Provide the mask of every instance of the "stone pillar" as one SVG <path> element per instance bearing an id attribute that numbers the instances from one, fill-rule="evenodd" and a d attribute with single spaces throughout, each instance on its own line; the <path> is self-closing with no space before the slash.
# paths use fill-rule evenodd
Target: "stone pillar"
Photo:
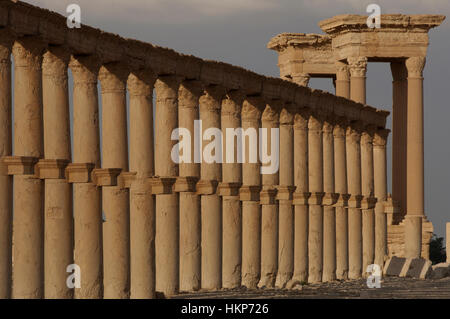
<path id="1" fill-rule="evenodd" d="M 75 289 L 75 298 L 97 299 L 102 298 L 103 292 L 102 276 L 103 272 L 101 190 L 87 177 L 84 181 L 73 182 L 73 204 L 75 224 L 74 230 L 75 236 L 75 247 L 74 258 L 75 262 L 80 268 L 82 272 L 81 289 Z M 77 165 L 85 170 L 88 176 L 88 167 L 100 167 L 100 150 L 98 100 L 97 78 L 100 65 L 94 57 L 90 56 L 72 58 L 70 65 L 73 77 L 73 167 Z"/>
<path id="2" fill-rule="evenodd" d="M 308 180 L 309 176 L 308 171 L 308 122 L 309 114 L 306 109 L 302 109 L 295 114 L 294 121 L 294 176 L 295 192 L 293 196 L 293 203 L 295 207 L 294 226 L 294 271 L 292 279 L 287 285 L 288 288 L 293 288 L 297 285 L 306 282 L 308 278 L 308 243 L 309 215 L 308 211 L 309 185 Z"/>
<path id="3" fill-rule="evenodd" d="M 103 249 L 104 271 L 104 298 L 129 298 L 130 276 L 130 252 L 129 233 L 130 229 L 129 208 L 129 190 L 118 186 L 102 186 L 102 204 L 105 221 L 103 225 Z M 102 89 L 102 168 L 106 169 L 115 168 L 128 172 L 127 122 L 126 107 L 126 82 L 129 74 L 127 69 L 120 64 L 113 63 L 101 67 L 99 77 Z"/>
<path id="4" fill-rule="evenodd" d="M 346 60 L 348 60 L 349 69 L 351 77 L 350 78 L 350 99 L 351 99 L 357 102 L 365 104 L 366 102 L 366 74 L 368 59 L 365 57 L 350 57 Z"/>
<path id="5" fill-rule="evenodd" d="M 337 61 L 336 64 L 336 95 L 339 96 L 349 99 L 350 97 L 350 77 L 348 64 L 342 61 Z"/>
<path id="6" fill-rule="evenodd" d="M 43 182 L 32 175 L 15 175 L 13 192 L 14 196 L 13 240 L 14 246 L 13 250 L 14 262 L 12 298 L 42 298 L 44 294 L 44 252 L 43 187 Z M 41 158 L 43 154 L 42 97 L 42 71 L 41 67 L 43 47 L 39 41 L 33 37 L 28 37 L 15 42 L 13 49 L 15 71 L 14 78 L 14 155 Z"/>
<path id="7" fill-rule="evenodd" d="M 347 124 L 345 119 L 339 118 L 333 130 L 334 140 L 334 155 L 335 177 L 335 191 L 339 196 L 336 206 L 335 212 L 336 216 L 336 278 L 340 280 L 346 280 L 348 277 L 349 266 L 348 261 L 348 209 L 347 178 L 346 131 Z"/>
<path id="8" fill-rule="evenodd" d="M 242 165 L 238 162 L 237 157 L 238 148 L 237 137 L 229 141 L 227 138 L 226 129 L 232 129 L 241 128 L 241 108 L 244 96 L 241 92 L 236 91 L 228 93 L 226 98 L 222 101 L 221 118 L 221 125 L 224 136 L 224 161 L 222 165 L 222 182 L 219 186 L 219 193 L 222 197 L 222 201 L 223 223 L 222 227 L 223 231 L 222 238 L 222 288 L 235 288 L 241 285 L 242 244 L 242 219 L 241 204 L 239 198 L 239 189 L 242 184 Z M 228 147 L 228 143 L 233 149 L 234 159 L 231 163 L 227 163 L 225 158 L 231 151 Z"/>
<path id="9" fill-rule="evenodd" d="M 46 166 L 48 170 L 57 171 L 55 176 L 39 176 L 45 180 L 45 245 L 44 249 L 45 271 L 45 299 L 56 299 L 73 298 L 73 290 L 68 288 L 66 281 L 68 274 L 66 270 L 69 265 L 73 264 L 73 225 L 72 198 L 72 187 L 59 172 L 59 166 L 65 166 L 71 159 L 70 121 L 68 89 L 68 78 L 67 69 L 70 56 L 62 47 L 52 47 L 44 54 L 43 63 L 43 96 L 44 150 L 45 160 L 41 160 L 38 165 Z"/>
<path id="10" fill-rule="evenodd" d="M 178 194 L 172 192 L 165 194 L 160 194 L 156 195 L 156 236 L 155 240 L 156 254 L 156 291 L 164 293 L 166 295 L 172 295 L 178 292 L 179 287 L 179 205 Z M 171 75 L 159 77 L 155 84 L 156 92 L 156 109 L 155 116 L 158 120 L 155 123 L 155 174 L 158 176 L 168 176 L 174 178 L 178 175 L 178 165 L 171 158 L 171 151 L 176 142 L 171 140 L 172 131 L 178 127 L 178 93 L 180 81 L 179 77 Z"/>
<path id="11" fill-rule="evenodd" d="M 349 267 L 349 279 L 357 279 L 361 277 L 362 273 L 362 227 L 361 204 L 362 197 L 361 192 L 361 148 L 360 144 L 361 136 L 361 128 L 359 122 L 347 127 L 346 136 L 347 166 L 347 178 L 348 192 L 350 195 L 349 202 L 348 217 Z"/>
<path id="12" fill-rule="evenodd" d="M 422 221 L 425 216 L 424 211 L 424 144 L 423 111 L 423 79 L 422 74 L 425 64 L 425 57 L 412 57 L 406 60 L 406 67 L 408 71 L 408 84 L 407 139 L 407 204 L 405 224 L 405 257 L 410 258 L 419 258 L 421 255 L 422 239 Z"/>
<path id="13" fill-rule="evenodd" d="M 384 259 L 387 254 L 387 218 L 384 207 L 384 202 L 387 201 L 387 171 L 386 147 L 389 130 L 385 129 L 378 129 L 375 133 L 373 141 L 374 174 L 374 193 L 377 200 L 375 208 L 375 256 L 374 263 L 383 268 L 384 263 Z"/>
<path id="14" fill-rule="evenodd" d="M 311 194 L 309 201 L 309 231 L 308 235 L 309 269 L 308 283 L 316 283 L 322 281 L 323 263 L 323 210 L 322 201 L 324 196 L 323 163 L 323 144 L 322 121 L 314 116 L 310 116 L 308 124 L 308 145 L 309 181 L 309 190 Z"/>
<path id="15" fill-rule="evenodd" d="M 210 154 L 214 154 L 219 158 L 210 163 L 212 159 L 202 158 L 201 171 L 201 179 L 197 186 L 197 194 L 201 195 L 201 230 L 202 240 L 201 244 L 202 250 L 201 283 L 203 289 L 216 290 L 221 288 L 222 266 L 222 208 L 221 200 L 216 191 L 217 185 L 222 178 L 222 170 L 220 162 L 222 158 L 222 144 L 220 131 L 206 132 L 209 128 L 216 128 L 220 130 L 221 101 L 225 93 L 224 89 L 218 86 L 207 86 L 204 93 L 200 98 L 200 118 L 202 121 L 202 137 L 206 133 L 215 134 L 210 136 L 210 142 L 204 140 L 202 149 L 203 155 Z M 214 151 L 210 148 L 215 144 Z"/>
<path id="16" fill-rule="evenodd" d="M 262 174 L 262 182 L 263 186 L 260 194 L 261 214 L 261 277 L 257 287 L 273 287 L 276 279 L 278 261 L 293 260 L 293 240 L 291 245 L 292 249 L 286 248 L 291 251 L 291 257 L 288 251 L 282 256 L 278 257 L 278 207 L 276 200 L 277 187 L 279 179 L 278 169 L 274 174 Z M 278 101 L 271 101 L 266 107 L 262 116 L 262 128 L 267 140 L 259 139 L 263 142 L 260 145 L 263 149 L 259 151 L 269 154 L 272 149 L 272 145 L 279 144 L 279 140 L 271 140 L 271 129 L 279 129 L 279 116 L 280 106 Z M 292 222 L 292 209 L 289 216 L 288 208 L 286 203 L 280 203 L 280 213 L 284 223 L 290 216 Z M 280 244 L 283 247 L 285 243 Z M 261 165 L 265 166 L 263 162 Z M 274 156 L 274 154 L 269 155 Z"/>
<path id="17" fill-rule="evenodd" d="M 179 177 L 176 186 L 180 188 L 179 198 L 180 210 L 180 291 L 195 291 L 200 289 L 201 279 L 201 221 L 200 196 L 196 194 L 194 188 L 185 187 L 190 184 L 194 185 L 199 180 L 200 174 L 200 164 L 194 162 L 194 143 L 192 143 L 194 136 L 194 121 L 199 119 L 199 98 L 203 91 L 201 82 L 197 81 L 185 81 L 180 84 L 178 95 L 179 99 L 179 113 L 178 120 L 180 128 L 187 129 L 191 135 L 191 148 L 190 152 L 191 156 L 191 162 L 187 163 L 183 162 L 179 164 Z M 183 189 L 181 184 L 185 185 Z"/>
<path id="18" fill-rule="evenodd" d="M 323 270 L 322 281 L 325 282 L 336 280 L 336 217 L 334 204 L 336 204 L 337 198 L 335 191 L 335 178 L 334 155 L 334 149 L 333 126 L 328 119 L 323 124 L 323 188 L 325 195 L 323 202 L 324 206 L 323 225 Z"/>
<path id="19" fill-rule="evenodd" d="M 301 86 L 305 86 L 306 87 L 309 85 L 310 75 L 306 73 L 300 73 L 298 74 L 293 74 L 292 77 L 292 81 L 297 84 Z"/>
<path id="20" fill-rule="evenodd" d="M 294 114 L 295 109 L 294 105 L 288 105 L 281 110 L 280 117 L 280 132 L 279 155 L 280 159 L 279 170 L 279 183 L 277 197 L 279 202 L 278 235 L 278 269 L 276 286 L 284 288 L 288 282 L 292 279 L 294 271 L 294 259 L 295 255 L 294 250 L 294 217 L 293 194 L 295 189 L 294 182 Z"/>
<path id="21" fill-rule="evenodd" d="M 154 176 L 153 121 L 153 89 L 156 78 L 150 70 L 140 70 L 131 74 L 128 79 L 129 101 L 129 127 L 130 172 L 136 172 L 135 179 L 131 184 L 130 195 L 130 297 L 134 299 L 146 299 L 155 297 L 155 249 L 154 245 L 155 235 L 155 222 L 154 199 L 148 186 L 147 178 Z"/>
<path id="22" fill-rule="evenodd" d="M 400 215 L 403 216 L 406 214 L 406 197 L 407 189 L 406 176 L 407 129 L 407 99 L 408 95 L 407 90 L 407 72 L 405 62 L 391 62 L 391 68 L 393 79 L 393 101 L 392 124 L 393 131 L 392 144 L 392 194 L 393 200 L 397 202 L 399 206 Z M 395 216 L 394 224 L 400 222 L 399 217 Z"/>
<path id="23" fill-rule="evenodd" d="M 258 142 L 258 130 L 260 126 L 261 110 L 263 109 L 264 103 L 260 97 L 249 97 L 244 100 L 242 110 L 242 128 L 249 137 L 244 134 L 243 141 L 243 161 L 242 169 L 243 175 L 243 185 L 240 190 L 240 197 L 242 204 L 242 285 L 248 288 L 256 288 L 258 282 L 260 278 L 261 250 L 261 211 L 259 201 L 259 196 L 261 189 L 261 180 L 260 165 L 257 158 L 257 152 L 253 158 L 249 158 L 250 151 Z"/>
<path id="24" fill-rule="evenodd" d="M 375 249 L 375 213 L 374 211 L 376 199 L 374 197 L 374 171 L 373 140 L 375 131 L 374 127 L 368 126 L 361 136 L 361 189 L 363 197 L 362 206 L 362 239 L 363 251 L 362 270 L 363 274 L 367 274 L 366 272 L 367 266 L 374 263 Z"/>
<path id="25" fill-rule="evenodd" d="M 12 255 L 12 204 L 13 200 L 12 195 L 12 176 L 0 174 L 0 299 L 6 299 L 11 297 Z M 4 30 L 0 34 L 0 83 L 3 83 L 0 87 L 0 157 L 12 155 L 11 97 L 11 52 L 13 41 Z"/>
<path id="26" fill-rule="evenodd" d="M 450 223 L 446 223 L 446 255 L 447 257 L 446 261 L 449 265 L 450 263 Z"/>

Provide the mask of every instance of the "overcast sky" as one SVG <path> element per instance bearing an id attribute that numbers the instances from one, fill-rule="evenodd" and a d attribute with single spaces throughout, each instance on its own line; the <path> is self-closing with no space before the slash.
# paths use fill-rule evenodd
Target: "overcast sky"
<path id="1" fill-rule="evenodd" d="M 439 14 L 450 15 L 450 4 L 448 0 L 384 0 L 380 1 L 350 0 L 129 0 L 27 0 L 26 2 L 64 14 L 67 6 L 72 3 L 78 3 L 82 10 L 82 23 L 124 36 L 171 48 L 183 53 L 190 54 L 203 58 L 217 60 L 245 67 L 258 73 L 271 76 L 278 76 L 277 54 L 265 48 L 270 38 L 283 32 L 322 33 L 318 25 L 319 21 L 343 13 L 366 14 L 367 5 L 373 3 L 380 4 L 383 13 L 426 14 Z M 449 90 L 450 31 L 449 22 L 445 21 L 440 27 L 430 32 L 431 41 L 424 75 L 425 79 L 425 182 L 426 214 L 435 226 L 435 232 L 441 236 L 445 236 L 445 222 L 450 222 L 449 206 L 450 184 L 450 109 L 446 95 Z M 390 66 L 386 63 L 371 63 L 368 68 L 367 103 L 376 107 L 392 111 L 392 96 Z M 310 87 L 333 91 L 330 81 L 325 79 L 311 79 Z M 389 179 L 391 157 L 389 153 Z"/>

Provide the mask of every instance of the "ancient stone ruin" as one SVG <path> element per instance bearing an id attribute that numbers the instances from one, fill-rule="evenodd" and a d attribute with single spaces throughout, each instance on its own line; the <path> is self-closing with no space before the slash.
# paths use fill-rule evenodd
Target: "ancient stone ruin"
<path id="1" fill-rule="evenodd" d="M 428 43 L 428 30 L 442 23 L 444 16 L 385 15 L 381 29 L 367 29 L 364 16 L 338 16 L 319 23 L 327 35 L 283 34 L 273 38 L 268 47 L 280 52 L 281 79 L 267 77 L 224 63 L 204 60 L 153 45 L 121 37 L 86 26 L 69 29 L 63 16 L 20 2 L 0 1 L 0 150 L 1 162 L 0 189 L 0 298 L 153 298 L 158 291 L 169 297 L 183 291 L 214 290 L 244 286 L 251 288 L 294 288 L 300 284 L 362 278 L 369 264 L 384 265 L 388 255 L 426 259 L 432 225 L 425 219 L 423 203 L 423 110 L 422 75 Z M 173 130 L 183 127 L 194 133 L 194 120 L 202 120 L 202 130 L 279 128 L 279 170 L 272 174 L 261 174 L 262 162 L 204 163 L 177 163 L 172 160 Z M 387 195 L 386 147 L 389 131 L 385 128 L 388 112 L 365 105 L 365 74 L 367 61 L 391 62 L 394 77 L 393 152 L 394 170 L 392 199 Z M 335 78 L 336 95 L 306 87 L 310 76 Z M 67 285 L 68 265 L 78 265 L 82 287 L 73 289 Z M 241 152 L 248 158 L 252 146 L 249 137 L 241 149 L 235 143 L 234 154 Z M 68 69 L 73 77 L 73 91 L 69 94 Z M 73 115 L 69 111 L 69 95 L 73 102 Z M 98 80 L 101 85 L 100 102 L 97 87 Z M 15 66 L 11 71 L 11 55 Z"/>

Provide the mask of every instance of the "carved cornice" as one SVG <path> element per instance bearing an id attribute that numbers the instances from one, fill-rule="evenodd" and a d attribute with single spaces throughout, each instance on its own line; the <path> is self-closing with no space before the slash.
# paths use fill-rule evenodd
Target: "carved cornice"
<path id="1" fill-rule="evenodd" d="M 425 66 L 426 62 L 426 58 L 424 57 L 412 57 L 407 59 L 405 63 L 408 73 L 408 78 L 422 78 L 423 74 L 423 70 Z"/>
<path id="2" fill-rule="evenodd" d="M 349 68 L 349 72 L 350 70 L 351 77 L 364 77 L 366 76 L 367 66 L 368 61 L 367 57 L 349 57 L 348 59 L 347 57 Z"/>

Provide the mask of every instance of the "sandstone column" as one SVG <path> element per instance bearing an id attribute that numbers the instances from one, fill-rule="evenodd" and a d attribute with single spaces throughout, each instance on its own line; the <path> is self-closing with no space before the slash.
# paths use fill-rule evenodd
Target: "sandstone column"
<path id="1" fill-rule="evenodd" d="M 308 153 L 309 175 L 309 190 L 311 194 L 309 201 L 309 229 L 308 240 L 309 270 L 308 283 L 322 282 L 323 260 L 323 210 L 322 201 L 324 196 L 323 177 L 323 144 L 322 121 L 314 115 L 309 118 L 308 127 Z"/>
<path id="2" fill-rule="evenodd" d="M 73 182 L 73 204 L 75 224 L 74 230 L 75 236 L 75 247 L 74 258 L 82 273 L 81 288 L 75 290 L 75 298 L 85 298 L 90 299 L 102 297 L 103 284 L 102 279 L 103 270 L 101 189 L 97 187 L 87 177 L 84 181 Z M 88 177 L 89 173 L 88 168 L 100 167 L 100 150 L 98 100 L 97 77 L 100 65 L 93 56 L 84 56 L 71 59 L 70 66 L 72 72 L 74 85 L 73 90 L 73 163 L 72 167 L 78 166 Z"/>
<path id="3" fill-rule="evenodd" d="M 407 123 L 407 191 L 407 204 L 405 224 L 405 257 L 410 258 L 419 258 L 421 255 L 422 239 L 422 221 L 425 216 L 424 213 L 424 160 L 423 99 L 423 79 L 422 74 L 425 64 L 425 57 L 412 57 L 406 60 L 406 67 L 408 71 L 408 100 Z"/>
<path id="4" fill-rule="evenodd" d="M 347 127 L 346 136 L 347 166 L 347 179 L 348 191 L 350 195 L 349 201 L 348 218 L 349 266 L 349 279 L 357 279 L 361 277 L 362 273 L 362 227 L 361 204 L 362 197 L 361 192 L 361 148 L 360 144 L 361 136 L 361 128 L 359 123 L 355 123 Z"/>
<path id="5" fill-rule="evenodd" d="M 13 200 L 12 195 L 12 176 L 4 175 L 0 174 L 0 299 L 6 299 L 11 297 L 12 255 L 12 204 Z M 11 52 L 13 41 L 4 30 L 0 34 L 0 83 L 3 83 L 0 87 L 0 157 L 12 155 L 11 101 Z"/>
<path id="6" fill-rule="evenodd" d="M 14 216 L 13 220 L 14 264 L 12 294 L 13 298 L 42 298 L 44 285 L 44 253 L 43 186 L 42 181 L 32 175 L 15 175 L 14 180 Z M 14 83 L 14 155 L 38 158 L 43 157 L 42 98 L 42 71 L 41 67 L 43 46 L 35 37 L 26 37 L 14 43 L 13 50 L 15 70 Z"/>
<path id="7" fill-rule="evenodd" d="M 292 279 L 287 285 L 288 288 L 292 288 L 296 285 L 306 282 L 308 278 L 308 244 L 309 214 L 308 210 L 309 186 L 308 180 L 309 176 L 308 171 L 308 122 L 309 114 L 306 109 L 302 109 L 295 114 L 294 121 L 294 183 L 296 188 L 293 198 L 293 204 L 295 205 L 294 228 L 294 271 Z"/>
<path id="8" fill-rule="evenodd" d="M 276 187 L 278 184 L 279 176 L 278 170 L 272 174 L 262 174 L 262 190 L 260 194 L 261 214 L 261 276 L 258 287 L 273 287 L 275 282 L 277 270 L 278 258 L 278 206 L 276 202 Z M 266 135 L 266 140 L 260 138 L 261 143 L 259 147 L 264 148 L 259 152 L 270 153 L 274 144 L 279 144 L 278 140 L 272 140 L 271 133 L 271 129 L 279 129 L 279 110 L 280 106 L 278 101 L 271 101 L 267 104 L 262 116 L 262 133 Z M 284 202 L 282 207 L 280 207 L 281 219 L 283 219 L 283 224 L 289 217 L 288 207 Z M 283 258 L 283 262 L 293 259 L 293 239 L 292 242 L 291 257 L 288 251 L 285 256 L 280 256 L 279 261 Z M 279 148 L 275 150 L 279 153 Z M 290 210 L 290 215 L 292 215 L 292 210 Z M 284 242 L 280 245 L 284 246 Z M 261 165 L 265 166 L 263 162 Z M 274 154 L 269 155 L 274 156 Z"/>
<path id="9" fill-rule="evenodd" d="M 351 99 L 357 102 L 365 104 L 366 102 L 366 74 L 368 58 L 364 57 L 348 57 L 349 70 L 351 75 L 350 80 L 350 99 Z"/>
<path id="10" fill-rule="evenodd" d="M 180 128 L 188 130 L 191 136 L 190 162 L 179 164 L 179 178 L 175 186 L 177 191 L 179 186 L 180 224 L 180 291 L 195 291 L 200 289 L 201 279 L 201 221 L 200 196 L 195 193 L 195 185 L 200 176 L 200 164 L 194 162 L 194 121 L 199 119 L 199 98 L 203 91 L 202 83 L 198 81 L 183 81 L 179 88 L 179 113 L 178 120 Z M 183 149 L 183 153 L 188 151 Z"/>
<path id="11" fill-rule="evenodd" d="M 387 254 L 387 217 L 384 211 L 384 203 L 387 199 L 387 190 L 386 147 L 389 130 L 385 129 L 380 129 L 375 132 L 373 143 L 374 171 L 374 193 L 377 200 L 375 208 L 375 258 L 374 263 L 383 268 L 384 262 L 384 258 Z"/>
<path id="12" fill-rule="evenodd" d="M 242 219 L 241 204 L 239 198 L 239 189 L 242 183 L 242 165 L 237 160 L 237 153 L 238 149 L 237 138 L 233 137 L 233 141 L 228 141 L 226 133 L 226 129 L 235 129 L 241 127 L 241 108 L 244 96 L 241 92 L 236 91 L 228 93 L 226 98 L 222 101 L 221 120 L 221 125 L 224 136 L 224 157 L 232 151 L 228 148 L 228 144 L 233 145 L 234 159 L 229 164 L 224 160 L 222 167 L 222 182 L 219 186 L 219 193 L 222 197 L 223 226 L 222 245 L 222 284 L 223 288 L 235 288 L 241 285 L 242 244 Z"/>
<path id="13" fill-rule="evenodd" d="M 370 126 L 362 133 L 361 140 L 361 189 L 363 197 L 362 208 L 362 240 L 363 250 L 362 271 L 365 275 L 366 273 L 367 266 L 373 264 L 375 252 L 375 220 L 374 209 L 376 200 L 374 197 L 374 169 L 373 144 L 373 139 L 375 128 Z"/>
<path id="14" fill-rule="evenodd" d="M 243 157 L 244 161 L 242 167 L 243 181 L 243 185 L 240 190 L 240 198 L 242 202 L 242 285 L 248 288 L 256 288 L 258 282 L 260 278 L 261 248 L 261 213 L 259 201 L 261 188 L 261 182 L 260 165 L 257 158 L 257 152 L 255 158 L 249 158 L 250 150 L 256 146 L 258 142 L 258 130 L 260 126 L 261 111 L 264 105 L 261 97 L 248 97 L 243 101 L 242 114 L 242 127 L 244 131 L 243 142 Z M 248 138 L 245 133 L 249 134 Z"/>
<path id="15" fill-rule="evenodd" d="M 105 221 L 103 225 L 103 249 L 104 271 L 104 298 L 128 298 L 130 282 L 130 264 L 129 221 L 129 190 L 118 186 L 103 186 L 102 190 L 103 210 L 105 217 Z M 126 106 L 126 82 L 129 74 L 127 69 L 120 64 L 113 63 L 101 67 L 99 77 L 102 88 L 102 169 L 118 168 L 124 171 L 128 171 L 127 123 Z"/>
<path id="16" fill-rule="evenodd" d="M 348 210 L 347 177 L 347 166 L 346 147 L 346 130 L 347 124 L 345 119 L 339 117 L 333 131 L 334 139 L 334 154 L 335 176 L 335 192 L 339 194 L 339 197 L 336 206 L 336 278 L 340 280 L 346 280 L 348 277 L 349 266 L 348 261 Z"/>
<path id="17" fill-rule="evenodd" d="M 334 155 L 334 149 L 333 126 L 328 118 L 323 124 L 323 187 L 325 194 L 323 202 L 324 206 L 323 225 L 323 272 L 322 281 L 325 282 L 336 280 L 336 217 L 334 204 L 336 204 L 337 198 L 335 192 L 335 178 Z"/>
<path id="18" fill-rule="evenodd" d="M 203 155 L 201 166 L 201 179 L 197 186 L 197 193 L 201 195 L 201 231 L 202 239 L 201 246 L 202 250 L 201 279 L 202 288 L 212 290 L 221 289 L 222 267 L 222 219 L 221 200 L 216 191 L 217 185 L 222 178 L 222 170 L 220 162 L 222 159 L 222 146 L 221 135 L 214 134 L 203 142 Z M 211 128 L 215 128 L 220 129 L 221 100 L 225 94 L 224 89 L 218 86 L 207 86 L 204 93 L 200 98 L 200 118 L 202 121 L 202 135 L 205 136 L 205 132 Z M 215 154 L 217 158 L 212 162 L 203 156 L 207 154 Z M 211 151 L 210 145 L 215 142 L 215 149 Z"/>
<path id="19" fill-rule="evenodd" d="M 342 61 L 337 61 L 336 64 L 336 95 L 339 96 L 349 99 L 350 97 L 350 78 L 348 64 Z"/>
<path id="20" fill-rule="evenodd" d="M 68 78 L 67 69 L 70 56 L 62 47 L 55 47 L 50 49 L 44 54 L 43 63 L 43 94 L 44 144 L 45 160 L 41 160 L 38 165 L 46 166 L 50 170 L 55 171 L 56 175 L 52 176 L 45 180 L 45 245 L 44 249 L 45 257 L 45 299 L 56 298 L 72 298 L 73 290 L 68 288 L 66 282 L 68 275 L 66 268 L 73 263 L 73 223 L 72 200 L 72 187 L 59 172 L 71 159 L 70 120 L 68 90 Z M 41 174 L 41 178 L 47 178 Z"/>
<path id="21" fill-rule="evenodd" d="M 172 295 L 179 291 L 179 209 L 178 194 L 171 192 L 166 194 L 160 194 L 156 195 L 156 236 L 155 240 L 156 254 L 156 291 L 162 292 L 167 295 Z M 181 79 L 176 76 L 160 76 L 155 84 L 156 92 L 156 111 L 155 116 L 157 120 L 155 123 L 155 174 L 158 176 L 166 176 L 174 178 L 178 175 L 178 165 L 171 158 L 171 151 L 176 142 L 171 140 L 172 131 L 178 127 L 178 94 L 179 84 Z"/>
<path id="22" fill-rule="evenodd" d="M 401 216 L 406 215 L 406 195 L 407 191 L 406 174 L 407 131 L 407 99 L 408 95 L 407 90 L 407 72 L 405 62 L 391 62 L 391 68 L 393 79 L 393 101 L 392 124 L 393 131 L 392 144 L 392 199 L 398 203 Z M 394 223 L 398 223 L 397 216 L 394 216 Z"/>
<path id="23" fill-rule="evenodd" d="M 129 100 L 130 136 L 130 172 L 136 172 L 135 179 L 131 184 L 130 195 L 130 274 L 131 278 L 130 297 L 134 299 L 146 299 L 155 297 L 155 249 L 154 245 L 155 235 L 155 221 L 154 200 L 146 179 L 154 175 L 153 126 L 153 88 L 156 77 L 150 70 L 140 70 L 131 74 L 128 79 Z"/>

